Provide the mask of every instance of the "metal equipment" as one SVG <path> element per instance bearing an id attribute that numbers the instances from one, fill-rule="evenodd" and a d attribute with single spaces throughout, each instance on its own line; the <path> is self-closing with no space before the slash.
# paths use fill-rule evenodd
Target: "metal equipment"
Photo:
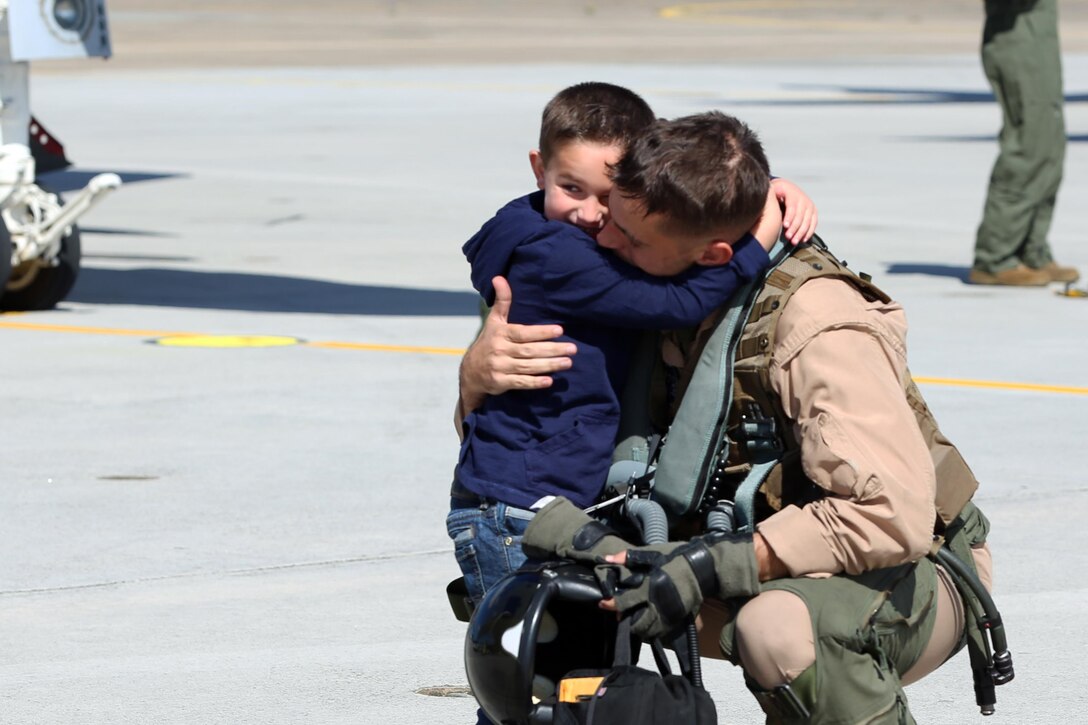
<path id="1" fill-rule="evenodd" d="M 110 56 L 110 45 L 104 0 L 0 0 L 0 220 L 0 310 L 31 310 L 52 308 L 69 293 L 79 272 L 81 251 L 77 221 L 109 192 L 121 186 L 120 176 L 110 173 L 99 174 L 66 203 L 37 183 L 35 161 L 31 151 L 32 141 L 41 146 L 52 140 L 31 117 L 29 106 L 29 64 L 30 60 Z"/>

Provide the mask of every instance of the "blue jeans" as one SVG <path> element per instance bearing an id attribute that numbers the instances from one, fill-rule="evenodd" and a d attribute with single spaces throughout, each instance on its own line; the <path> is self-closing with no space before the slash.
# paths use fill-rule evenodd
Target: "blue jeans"
<path id="1" fill-rule="evenodd" d="M 451 508 L 446 520 L 448 534 L 454 543 L 455 557 L 464 575 L 467 589 L 474 604 L 479 604 L 485 593 L 507 574 L 519 568 L 527 559 L 521 548 L 522 536 L 534 512 L 509 506 L 505 503 L 481 499 L 455 481 L 451 493 Z M 477 725 L 494 725 L 481 708 L 477 713 Z"/>
<path id="2" fill-rule="evenodd" d="M 474 603 L 478 604 L 486 592 L 507 574 L 519 568 L 527 559 L 521 548 L 522 537 L 534 512 L 509 506 L 501 502 L 480 499 L 455 483 L 451 498 L 451 508 L 446 521 L 448 534 L 454 543 L 455 557 L 464 575 L 468 592 Z"/>

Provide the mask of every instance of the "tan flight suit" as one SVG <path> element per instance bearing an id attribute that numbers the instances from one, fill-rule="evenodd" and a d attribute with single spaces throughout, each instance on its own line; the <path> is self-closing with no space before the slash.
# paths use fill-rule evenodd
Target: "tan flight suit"
<path id="1" fill-rule="evenodd" d="M 828 613 L 807 611 L 805 588 L 833 590 L 858 584 L 888 592 L 884 607 L 893 619 L 907 612 L 906 621 L 896 624 L 909 635 L 900 641 L 858 644 L 874 650 L 860 655 L 862 662 L 835 666 L 873 669 L 870 691 L 860 684 L 846 697 L 820 694 L 812 722 L 911 721 L 899 683 L 914 681 L 939 666 L 958 645 L 963 628 L 962 601 L 940 569 L 924 558 L 932 546 L 935 516 L 935 466 L 903 390 L 909 379 L 906 361 L 906 318 L 899 303 L 866 300 L 850 283 L 824 277 L 807 282 L 789 300 L 781 315 L 770 368 L 771 383 L 800 443 L 802 471 L 827 495 L 803 506 L 790 505 L 762 520 L 756 528 L 793 577 L 768 583 L 761 594 L 744 604 L 735 618 L 726 606 L 708 602 L 702 611 L 704 655 L 714 656 L 718 650 L 735 663 L 742 664 L 754 693 L 796 680 L 830 644 L 822 639 Z M 980 577 L 990 585 L 989 551 L 982 542 L 974 551 Z M 910 591 L 937 593 L 935 609 L 930 600 L 909 602 Z M 769 711 L 769 722 L 784 722 Z M 884 671 L 872 668 L 874 658 Z"/>

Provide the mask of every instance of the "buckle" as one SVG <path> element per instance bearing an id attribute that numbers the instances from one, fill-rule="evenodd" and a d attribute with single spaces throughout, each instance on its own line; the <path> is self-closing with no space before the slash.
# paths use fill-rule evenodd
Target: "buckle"
<path id="1" fill-rule="evenodd" d="M 778 458 L 784 449 L 775 419 L 765 414 L 760 406 L 749 401 L 742 412 L 740 421 L 731 433 L 734 440 L 742 445 L 753 463 L 762 463 Z"/>

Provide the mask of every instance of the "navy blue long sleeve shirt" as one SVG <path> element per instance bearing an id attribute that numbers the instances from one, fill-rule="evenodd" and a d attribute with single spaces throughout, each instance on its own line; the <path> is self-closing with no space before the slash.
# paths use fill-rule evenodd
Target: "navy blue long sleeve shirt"
<path id="1" fill-rule="evenodd" d="M 509 321 L 524 324 L 561 324 L 565 339 L 578 345 L 578 354 L 571 369 L 553 374 L 553 386 L 540 390 L 516 390 L 487 398 L 484 404 L 466 417 L 457 475 L 462 485 L 480 496 L 526 509 L 545 495 L 564 495 L 582 508 L 594 503 L 606 480 L 619 423 L 619 396 L 627 375 L 630 354 L 641 330 L 695 326 L 770 263 L 766 252 L 750 235 L 734 246 L 733 260 L 725 266 L 694 266 L 676 277 L 654 277 L 624 262 L 576 226 L 544 218 L 542 191 L 508 203 L 464 245 L 474 285 L 490 305 L 494 301 L 493 276 L 506 275 L 514 295 Z"/>

